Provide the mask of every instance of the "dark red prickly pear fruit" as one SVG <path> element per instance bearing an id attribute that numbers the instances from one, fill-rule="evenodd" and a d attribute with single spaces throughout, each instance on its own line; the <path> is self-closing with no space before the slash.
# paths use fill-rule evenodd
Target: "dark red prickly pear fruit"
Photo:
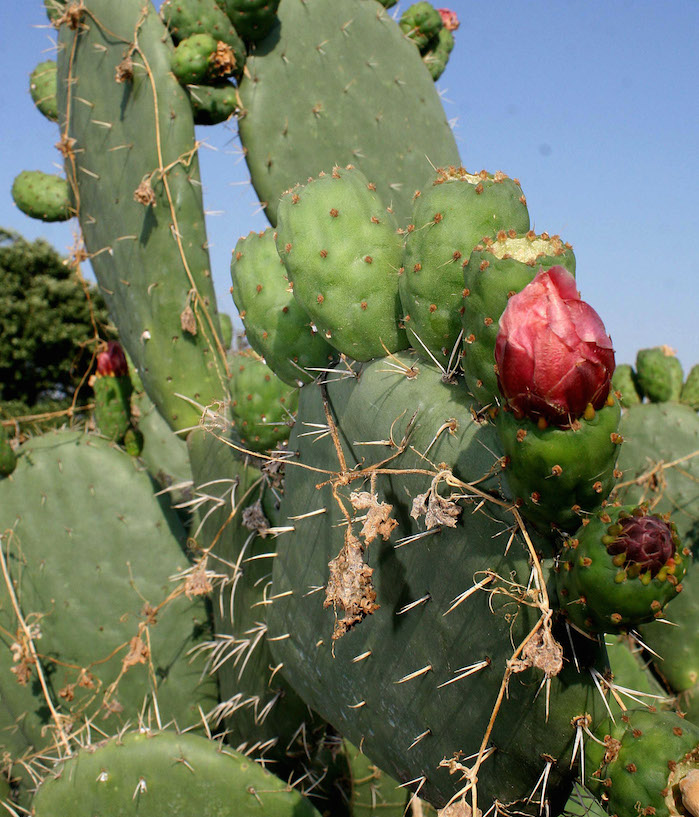
<path id="1" fill-rule="evenodd" d="M 97 376 L 107 376 L 118 377 L 128 375 L 128 367 L 125 355 L 121 346 L 118 341 L 109 341 L 105 350 L 98 354 L 97 359 Z"/>

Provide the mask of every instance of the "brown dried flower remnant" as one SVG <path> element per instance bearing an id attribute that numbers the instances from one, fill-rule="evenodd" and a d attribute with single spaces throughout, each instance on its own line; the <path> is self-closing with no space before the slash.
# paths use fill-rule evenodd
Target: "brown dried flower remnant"
<path id="1" fill-rule="evenodd" d="M 134 192 L 133 197 L 135 201 L 145 206 L 156 206 L 156 197 L 149 178 L 144 178 Z"/>
<path id="2" fill-rule="evenodd" d="M 218 41 L 216 50 L 211 56 L 209 60 L 209 69 L 212 75 L 216 77 L 227 77 L 236 72 L 236 60 L 234 52 L 229 45 L 222 41 Z"/>
<path id="3" fill-rule="evenodd" d="M 140 663 L 145 664 L 150 654 L 148 647 L 139 636 L 134 636 L 131 640 L 129 646 L 129 651 L 123 660 L 123 670 Z"/>
<path id="4" fill-rule="evenodd" d="M 191 306 L 188 304 L 182 312 L 180 316 L 181 322 L 181 327 L 183 331 L 188 333 L 193 336 L 197 334 L 196 316 Z"/>
<path id="5" fill-rule="evenodd" d="M 380 608 L 376 601 L 376 592 L 372 583 L 373 569 L 364 562 L 363 555 L 364 547 L 348 526 L 343 547 L 337 557 L 329 562 L 329 576 L 324 604 L 325 608 L 333 606 L 336 617 L 335 625 L 332 637 L 333 641 L 340 638 L 368 615 L 372 614 Z M 336 618 L 338 607 L 345 613 L 341 619 Z"/>
<path id="6" fill-rule="evenodd" d="M 561 646 L 553 637 L 549 624 L 538 630 L 535 636 L 531 638 L 522 651 L 520 658 L 515 660 L 510 663 L 511 672 L 518 673 L 532 667 L 542 670 L 547 678 L 551 678 L 559 674 L 563 666 L 563 651 Z"/>
<path id="7" fill-rule="evenodd" d="M 355 510 L 369 510 L 360 534 L 364 539 L 366 544 L 371 543 L 379 534 L 386 542 L 390 537 L 391 533 L 399 522 L 390 516 L 394 506 L 387 503 L 378 501 L 378 497 L 373 493 L 364 491 L 360 492 L 351 492 L 350 501 Z"/>
<path id="8" fill-rule="evenodd" d="M 187 574 L 184 586 L 184 591 L 187 598 L 191 598 L 195 596 L 200 596 L 207 595 L 213 591 L 213 586 L 209 578 L 209 574 L 206 568 L 207 562 L 207 557 L 205 556 L 197 562 Z"/>
<path id="9" fill-rule="evenodd" d="M 458 517 L 462 509 L 457 505 L 455 500 L 442 497 L 437 491 L 434 484 L 426 493 L 417 495 L 412 502 L 411 517 L 417 520 L 421 515 L 425 515 L 425 525 L 428 530 L 443 525 L 449 527 L 456 527 Z"/>
<path id="10" fill-rule="evenodd" d="M 129 52 L 117 66 L 115 70 L 115 81 L 119 84 L 132 81 L 134 76 L 134 64 L 130 53 Z"/>
<path id="11" fill-rule="evenodd" d="M 242 522 L 243 526 L 252 531 L 256 531 L 258 535 L 262 538 L 266 537 L 270 527 L 269 523 L 263 511 L 261 500 L 259 499 L 254 503 L 244 509 L 242 516 Z"/>

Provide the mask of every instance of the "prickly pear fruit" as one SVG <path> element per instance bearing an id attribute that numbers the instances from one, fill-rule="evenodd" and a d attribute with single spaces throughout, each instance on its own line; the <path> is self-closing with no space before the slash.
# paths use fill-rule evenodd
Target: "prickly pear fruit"
<path id="1" fill-rule="evenodd" d="M 496 375 L 494 353 L 500 318 L 510 298 L 532 281 L 538 271 L 557 265 L 564 266 L 571 274 L 575 274 L 575 258 L 570 245 L 556 236 L 531 231 L 523 235 L 510 236 L 502 231 L 495 240 L 486 238 L 476 246 L 464 266 L 463 312 L 464 352 L 463 368 L 466 382 L 471 392 L 481 405 L 498 404 L 501 398 Z"/>
<path id="2" fill-rule="evenodd" d="M 522 504 L 525 515 L 534 522 L 546 527 L 553 524 L 565 530 L 576 530 L 584 515 L 597 509 L 610 493 L 615 481 L 615 464 L 622 439 L 618 433 L 620 410 L 619 403 L 610 397 L 608 405 L 583 417 L 567 429 L 534 422 L 525 417 L 518 419 L 512 411 L 499 409 L 496 422 L 498 434 L 506 456 L 505 478 L 512 498 Z"/>
<path id="3" fill-rule="evenodd" d="M 699 728 L 674 713 L 640 710 L 626 712 L 615 722 L 609 718 L 594 729 L 596 740 L 591 739 L 586 742 L 586 769 L 589 773 L 586 782 L 600 797 L 609 813 L 621 817 L 628 815 L 654 815 L 658 817 L 675 817 L 679 815 L 697 815 L 697 771 L 699 767 Z"/>
<path id="4" fill-rule="evenodd" d="M 463 286 L 463 267 L 474 248 L 482 238 L 506 230 L 525 233 L 529 228 L 529 215 L 520 186 L 503 173 L 468 173 L 464 167 L 439 169 L 433 184 L 416 195 L 411 225 L 408 229 L 399 284 L 399 289 L 404 320 L 409 340 L 420 356 L 435 359 L 445 366 L 454 354 L 458 362 Z"/>
<path id="5" fill-rule="evenodd" d="M 652 402 L 662 402 L 679 400 L 683 382 L 683 374 L 682 367 L 673 350 L 668 345 L 639 350 L 637 354 L 636 363 L 637 381 L 640 392 Z"/>
<path id="6" fill-rule="evenodd" d="M 585 302 L 580 299 L 573 276 L 564 267 L 556 266 L 546 271 L 540 271 L 531 283 L 511 298 L 500 319 L 495 348 L 495 359 L 500 392 L 516 415 L 536 419 L 540 418 L 559 426 L 568 426 L 583 415 L 590 405 L 596 411 L 604 406 L 610 391 L 615 362 L 611 341 L 598 314 Z"/>
<path id="7" fill-rule="evenodd" d="M 426 48 L 430 40 L 437 34 L 443 25 L 441 14 L 426 0 L 419 0 L 404 11 L 399 21 L 400 27 L 404 34 L 414 42 L 421 51 Z"/>
<path id="8" fill-rule="evenodd" d="M 616 366 L 612 379 L 612 387 L 617 394 L 621 404 L 624 408 L 640 403 L 641 399 L 636 387 L 636 375 L 632 367 L 628 364 L 620 364 Z"/>
<path id="9" fill-rule="evenodd" d="M 171 68 L 173 73 L 181 83 L 188 84 L 204 82 L 210 77 L 210 63 L 217 50 L 217 41 L 208 34 L 196 34 L 182 40 L 174 50 L 171 57 Z"/>
<path id="10" fill-rule="evenodd" d="M 65 0 L 44 0 L 44 8 L 49 19 L 53 24 L 59 19 L 64 12 L 66 3 Z"/>
<path id="11" fill-rule="evenodd" d="M 237 31 L 244 40 L 251 43 L 260 41 L 270 32 L 276 21 L 276 14 L 279 4 L 279 0 L 221 0 L 221 4 Z"/>
<path id="12" fill-rule="evenodd" d="M 97 358 L 97 370 L 92 384 L 95 396 L 95 419 L 100 432 L 111 441 L 121 441 L 131 425 L 131 411 L 130 400 L 133 388 L 125 355 L 118 341 L 110 341 L 106 350 L 100 353 Z"/>
<path id="13" fill-rule="evenodd" d="M 681 592 L 689 551 L 682 546 L 674 524 L 654 514 L 650 514 L 645 507 L 609 506 L 594 516 L 565 542 L 558 566 L 558 590 L 562 609 L 571 623 L 585 632 L 618 632 L 662 616 L 663 607 Z"/>
<path id="14" fill-rule="evenodd" d="M 4 426 L 0 425 L 0 478 L 10 475 L 15 469 L 17 461 L 16 455 L 14 449 L 11 444 L 6 430 Z"/>
<path id="15" fill-rule="evenodd" d="M 423 55 L 423 61 L 427 67 L 433 80 L 436 81 L 440 78 L 446 68 L 451 53 L 454 47 L 454 37 L 451 31 L 444 26 L 433 39 L 429 42 Z"/>
<path id="16" fill-rule="evenodd" d="M 74 214 L 72 199 L 69 186 L 65 179 L 55 174 L 47 174 L 41 171 L 23 171 L 15 178 L 12 188 L 12 196 L 15 203 L 20 210 L 30 217 L 49 222 L 65 221 L 71 218 Z"/>
<path id="17" fill-rule="evenodd" d="M 242 72 L 246 56 L 246 50 L 239 35 L 224 12 L 214 0 L 165 0 L 160 11 L 161 17 L 168 27 L 176 43 L 197 34 L 208 34 L 217 42 L 222 41 L 230 47 L 234 55 L 236 64 L 235 74 Z"/>
<path id="18" fill-rule="evenodd" d="M 231 293 L 246 330 L 246 336 L 253 349 L 264 358 L 265 362 L 276 375 L 289 385 L 298 386 L 311 381 L 318 375 L 317 370 L 328 366 L 337 353 L 313 326 L 308 315 L 294 297 L 283 263 L 278 254 L 272 227 L 258 234 L 253 232 L 238 241 L 234 250 L 231 263 L 232 288 Z"/>
<path id="19" fill-rule="evenodd" d="M 264 452 L 275 447 L 275 445 L 288 439 L 298 402 L 298 389 L 290 387 L 281 381 L 258 356 L 251 352 L 243 352 L 231 357 L 230 362 L 232 375 L 230 384 L 231 396 L 231 409 L 235 432 L 241 444 L 251 451 Z"/>
<path id="20" fill-rule="evenodd" d="M 160 817 L 166 814 L 176 817 L 214 817 L 234 813 L 240 817 L 318 817 L 318 813 L 300 793 L 262 768 L 252 760 L 212 740 L 186 733 L 142 731 L 125 735 L 83 748 L 60 764 L 41 784 L 32 804 L 35 817 L 57 817 L 70 814 L 74 817 L 90 817 L 96 813 L 118 816 Z"/>
<path id="21" fill-rule="evenodd" d="M 407 335 L 399 325 L 401 310 L 398 288 L 403 244 L 392 215 L 379 198 L 374 185 L 356 167 L 334 167 L 333 171 L 285 193 L 279 205 L 279 221 L 276 242 L 296 299 L 321 333 L 337 350 L 355 359 L 365 361 L 405 348 L 408 344 Z"/>
<path id="22" fill-rule="evenodd" d="M 216 125 L 229 119 L 235 112 L 238 104 L 237 99 L 237 89 L 233 83 L 226 81 L 214 84 L 189 84 L 187 88 L 192 106 L 195 125 Z"/>
<path id="23" fill-rule="evenodd" d="M 699 364 L 695 364 L 690 371 L 683 385 L 680 396 L 680 402 L 689 406 L 695 410 L 699 410 Z"/>
<path id="24" fill-rule="evenodd" d="M 58 121 L 58 112 L 56 96 L 57 82 L 57 66 L 55 60 L 47 60 L 37 65 L 30 75 L 30 93 L 37 108 L 47 118 L 52 121 Z"/>

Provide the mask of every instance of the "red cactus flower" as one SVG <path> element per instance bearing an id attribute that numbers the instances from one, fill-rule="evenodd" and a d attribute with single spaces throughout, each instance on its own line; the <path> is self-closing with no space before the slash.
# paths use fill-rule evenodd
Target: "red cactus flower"
<path id="1" fill-rule="evenodd" d="M 606 547 L 610 555 L 625 554 L 627 562 L 636 563 L 642 570 L 649 570 L 653 578 L 675 553 L 675 543 L 676 535 L 671 524 L 656 516 L 640 516 L 631 516 L 619 521 L 620 532 L 611 544 Z"/>
<path id="2" fill-rule="evenodd" d="M 109 341 L 106 350 L 98 354 L 97 359 L 97 376 L 124 376 L 128 374 L 128 367 L 125 355 L 120 344 L 116 341 Z"/>
<path id="3" fill-rule="evenodd" d="M 555 266 L 547 271 L 541 269 L 534 279 L 519 293 L 511 297 L 500 319 L 495 354 L 500 391 L 514 411 L 534 419 L 541 418 L 560 426 L 568 425 L 583 415 L 590 403 L 594 409 L 602 408 L 609 394 L 615 362 L 612 344 L 600 318 L 593 308 L 579 298 L 574 277 L 563 267 Z"/>
<path id="4" fill-rule="evenodd" d="M 459 28 L 460 23 L 457 16 L 456 12 L 450 10 L 446 8 L 440 8 L 438 11 L 442 19 L 443 26 L 449 31 L 454 31 Z"/>

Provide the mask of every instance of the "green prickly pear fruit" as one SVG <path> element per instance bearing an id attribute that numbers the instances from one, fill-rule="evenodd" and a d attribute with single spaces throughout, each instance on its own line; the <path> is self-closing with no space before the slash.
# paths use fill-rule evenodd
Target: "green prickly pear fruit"
<path id="1" fill-rule="evenodd" d="M 4 426 L 0 425 L 0 478 L 8 476 L 14 471 L 17 463 L 17 457 L 8 437 L 7 432 Z"/>
<path id="2" fill-rule="evenodd" d="M 246 330 L 246 336 L 250 344 L 277 376 L 289 385 L 298 386 L 311 381 L 317 376 L 317 369 L 327 367 L 337 354 L 317 330 L 312 327 L 310 318 L 294 297 L 284 266 L 277 251 L 274 231 L 269 228 L 260 234 L 252 232 L 238 241 L 234 250 L 231 263 L 232 288 L 231 293 Z"/>
<path id="3" fill-rule="evenodd" d="M 526 232 L 529 228 L 529 215 L 519 183 L 510 179 L 503 173 L 468 173 L 464 167 L 439 169 L 432 186 L 416 194 L 412 217 L 406 240 L 399 286 L 403 317 L 410 342 L 420 355 L 446 365 L 457 349 L 460 334 L 464 279 L 463 267 L 480 239 L 503 231 Z"/>
<path id="4" fill-rule="evenodd" d="M 109 814 L 114 816 L 161 817 L 166 814 L 175 817 L 217 817 L 234 814 L 238 817 L 319 817 L 318 813 L 301 794 L 245 756 L 214 741 L 190 733 L 154 732 L 141 731 L 84 747 L 66 760 L 41 783 L 32 803 L 34 817 L 90 817 L 97 814 Z"/>
<path id="5" fill-rule="evenodd" d="M 636 387 L 636 375 L 632 367 L 628 364 L 620 364 L 616 366 L 612 379 L 612 387 L 617 395 L 622 407 L 627 408 L 632 405 L 640 403 L 641 399 Z"/>
<path id="6" fill-rule="evenodd" d="M 587 521 L 564 545 L 557 568 L 557 586 L 563 612 L 573 625 L 586 633 L 618 632 L 661 617 L 664 607 L 681 592 L 689 552 L 681 543 L 674 524 L 655 514 L 650 514 L 644 506 L 608 506 Z"/>
<path id="7" fill-rule="evenodd" d="M 173 73 L 182 84 L 188 84 L 204 82 L 210 75 L 210 64 L 213 57 L 217 52 L 217 42 L 208 34 L 196 34 L 182 40 L 174 50 L 171 57 L 171 68 Z"/>
<path id="8" fill-rule="evenodd" d="M 400 28 L 418 47 L 422 51 L 427 47 L 431 39 L 436 36 L 443 25 L 442 18 L 438 10 L 425 0 L 419 0 L 404 11 L 399 21 Z"/>
<path id="9" fill-rule="evenodd" d="M 106 350 L 98 354 L 96 374 L 92 385 L 95 395 L 95 419 L 100 432 L 111 441 L 122 441 L 131 424 L 131 411 L 130 400 L 133 388 L 127 362 L 123 351 L 118 341 L 110 341 Z"/>
<path id="10" fill-rule="evenodd" d="M 444 72 L 455 43 L 453 33 L 444 26 L 433 39 L 428 43 L 423 57 L 423 61 L 427 67 L 433 80 L 437 81 Z"/>
<path id="11" fill-rule="evenodd" d="M 303 187 L 296 187 L 284 194 L 279 205 L 277 247 L 292 285 L 294 296 L 323 336 L 339 351 L 355 359 L 365 361 L 405 348 L 408 344 L 407 336 L 400 324 L 399 271 L 401 265 L 402 243 L 392 214 L 379 199 L 375 186 L 357 169 L 350 165 L 345 168 L 335 167 L 331 174 L 323 174 Z"/>
<path id="12" fill-rule="evenodd" d="M 231 411 L 234 423 L 234 431 L 240 442 L 246 448 L 255 452 L 265 452 L 288 439 L 298 403 L 298 389 L 290 387 L 278 378 L 260 358 L 249 352 L 235 354 L 230 360 L 232 376 L 230 384 L 231 398 Z"/>
<path id="13" fill-rule="evenodd" d="M 30 217 L 49 222 L 65 221 L 71 218 L 74 214 L 72 198 L 69 186 L 66 180 L 55 174 L 47 174 L 41 171 L 23 171 L 15 178 L 11 191 L 14 202 L 21 211 Z"/>
<path id="14" fill-rule="evenodd" d="M 276 14 L 280 0 L 222 0 L 221 4 L 239 34 L 246 42 L 255 43 L 262 39 L 270 32 L 276 21 Z"/>
<path id="15" fill-rule="evenodd" d="M 192 106 L 195 125 L 215 125 L 228 120 L 235 113 L 238 104 L 237 89 L 231 82 L 224 81 L 213 85 L 203 84 L 189 84 L 187 88 Z"/>
<path id="16" fill-rule="evenodd" d="M 654 815 L 658 817 L 672 817 L 699 814 L 699 729 L 675 713 L 639 710 L 626 712 L 617 720 L 607 719 L 595 727 L 595 739 L 587 740 L 585 768 L 589 774 L 585 783 L 597 793 L 609 812 L 622 817 L 629 815 Z"/>
<path id="17" fill-rule="evenodd" d="M 575 275 L 575 258 L 570 245 L 556 236 L 531 231 L 523 235 L 512 236 L 501 232 L 494 240 L 486 238 L 476 246 L 464 266 L 463 310 L 464 356 L 463 364 L 465 379 L 470 391 L 483 406 L 499 403 L 501 399 L 495 366 L 495 346 L 499 328 L 499 320 L 511 297 L 530 283 L 539 271 L 556 265 L 565 267 L 571 274 Z"/>
<path id="18" fill-rule="evenodd" d="M 246 49 L 237 31 L 232 25 L 226 14 L 214 0 L 165 0 L 160 11 L 160 15 L 170 31 L 175 42 L 177 43 L 196 34 L 208 34 L 218 42 L 223 42 L 229 46 L 235 57 L 236 70 L 232 73 L 238 74 L 242 72 L 246 57 Z"/>
<path id="19" fill-rule="evenodd" d="M 699 364 L 695 364 L 690 371 L 681 390 L 680 398 L 680 402 L 689 406 L 695 410 L 699 410 Z"/>
<path id="20" fill-rule="evenodd" d="M 581 300 L 573 276 L 563 267 L 555 266 L 546 271 L 542 270 L 522 291 L 511 298 L 500 318 L 495 347 L 495 361 L 500 392 L 516 415 L 568 427 L 589 409 L 600 410 L 605 404 L 610 391 L 615 362 L 612 344 L 600 318 L 591 306 Z"/>
<path id="21" fill-rule="evenodd" d="M 61 16 L 65 10 L 65 0 L 44 0 L 44 7 L 49 20 L 54 24 Z"/>
<path id="22" fill-rule="evenodd" d="M 382 5 L 387 9 L 392 7 L 396 5 L 397 1 L 398 0 L 378 0 L 381 4 Z"/>
<path id="23" fill-rule="evenodd" d="M 37 108 L 45 117 L 54 122 L 58 120 L 58 112 L 56 95 L 57 85 L 57 66 L 55 60 L 47 60 L 37 65 L 30 75 L 30 93 Z"/>
<path id="24" fill-rule="evenodd" d="M 646 396 L 652 402 L 678 401 L 680 397 L 684 377 L 681 365 L 674 352 L 668 345 L 639 350 L 636 361 L 637 382 L 640 393 Z"/>
<path id="25" fill-rule="evenodd" d="M 124 434 L 122 442 L 124 448 L 129 455 L 135 457 L 139 457 L 142 452 L 144 444 L 144 436 L 138 428 L 133 427 L 129 427 Z"/>
<path id="26" fill-rule="evenodd" d="M 619 404 L 613 398 L 609 398 L 609 403 L 599 410 L 590 412 L 574 423 L 571 428 L 559 428 L 547 425 L 543 420 L 535 422 L 525 417 L 518 419 L 513 412 L 499 409 L 496 420 L 497 430 L 506 458 L 505 479 L 511 496 L 521 505 L 526 517 L 545 528 L 553 524 L 564 530 L 576 530 L 584 515 L 597 509 L 610 493 L 618 475 L 615 465 L 622 437 L 618 433 L 621 410 Z"/>

